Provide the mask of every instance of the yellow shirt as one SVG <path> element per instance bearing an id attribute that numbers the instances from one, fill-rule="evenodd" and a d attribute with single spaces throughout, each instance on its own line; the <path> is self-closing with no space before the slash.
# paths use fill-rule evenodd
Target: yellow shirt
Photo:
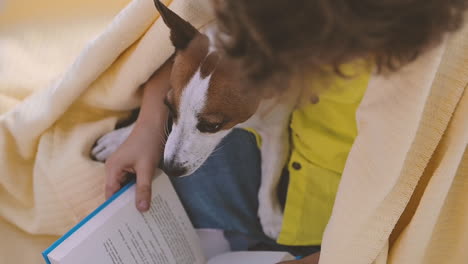
<path id="1" fill-rule="evenodd" d="M 311 85 L 328 85 L 320 94 L 318 103 L 305 105 L 293 112 L 290 126 L 291 130 L 292 148 L 291 156 L 288 165 L 290 176 L 282 229 L 277 243 L 288 245 L 317 245 L 321 244 L 323 232 L 330 217 L 339 181 L 349 152 L 357 133 L 355 114 L 366 88 L 370 77 L 370 67 L 361 61 L 343 66 L 342 71 L 348 78 L 329 74 L 325 75 L 326 80 L 315 79 Z"/>

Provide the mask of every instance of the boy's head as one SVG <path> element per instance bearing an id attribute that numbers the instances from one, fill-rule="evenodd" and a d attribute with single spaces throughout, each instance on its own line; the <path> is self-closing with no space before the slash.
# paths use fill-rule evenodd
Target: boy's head
<path id="1" fill-rule="evenodd" d="M 414 59 L 429 46 L 440 41 L 445 33 L 456 29 L 461 25 L 468 0 L 296 0 L 292 1 L 278 0 L 212 0 L 221 29 L 231 37 L 222 42 L 224 49 L 228 54 L 243 61 L 251 80 L 260 81 L 280 73 L 317 69 L 324 65 L 331 65 L 337 68 L 342 64 L 355 58 L 373 58 L 379 69 L 393 70 Z"/>

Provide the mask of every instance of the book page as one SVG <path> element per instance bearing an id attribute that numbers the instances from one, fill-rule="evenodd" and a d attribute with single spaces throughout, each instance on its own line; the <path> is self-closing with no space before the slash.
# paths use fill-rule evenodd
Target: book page
<path id="1" fill-rule="evenodd" d="M 249 252 L 240 251 L 234 252 L 226 253 L 219 255 L 209 260 L 207 264 L 241 264 L 245 263 L 266 264 L 275 264 L 282 261 L 294 260 L 295 258 L 290 254 L 286 252 L 261 251 L 251 251 Z"/>
<path id="2" fill-rule="evenodd" d="M 66 252 L 60 252 L 60 245 L 48 255 L 52 263 L 76 264 L 89 263 L 112 264 L 180 264 L 185 263 L 204 264 L 205 260 L 196 233 L 191 224 L 167 176 L 162 173 L 153 182 L 153 196 L 150 210 L 142 214 L 135 207 L 135 185 L 129 189 L 118 198 L 110 204 L 125 201 L 121 208 L 117 211 L 103 223 L 93 223 L 93 218 L 84 225 L 102 225 Z M 97 217 L 107 209 L 107 208 L 97 214 Z M 72 234 L 79 237 L 79 232 Z M 70 248 L 69 244 L 62 248 Z"/>
<path id="3" fill-rule="evenodd" d="M 200 245 L 204 253 L 204 256 L 208 259 L 221 254 L 226 253 L 231 251 L 231 246 L 227 239 L 225 238 L 223 230 L 215 229 L 196 229 L 196 231 L 200 241 Z"/>

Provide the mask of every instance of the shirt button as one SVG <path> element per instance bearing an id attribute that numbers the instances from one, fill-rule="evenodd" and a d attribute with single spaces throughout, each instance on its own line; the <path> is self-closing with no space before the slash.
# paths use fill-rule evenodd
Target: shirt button
<path id="1" fill-rule="evenodd" d="M 310 100 L 311 104 L 318 104 L 320 100 L 318 96 L 317 95 L 313 95 L 309 100 Z"/>
<path id="2" fill-rule="evenodd" d="M 302 166 L 301 165 L 301 164 L 297 162 L 293 162 L 292 165 L 292 167 L 296 170 L 300 170 Z"/>

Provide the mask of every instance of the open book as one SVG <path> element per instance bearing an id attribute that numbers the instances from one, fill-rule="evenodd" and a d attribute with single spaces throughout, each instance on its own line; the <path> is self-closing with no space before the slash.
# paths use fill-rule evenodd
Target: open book
<path id="1" fill-rule="evenodd" d="M 159 174 L 152 182 L 153 193 L 151 207 L 148 212 L 140 213 L 135 207 L 135 184 L 127 185 L 42 253 L 47 263 L 74 264 L 92 263 L 107 264 L 125 264 L 129 263 L 144 264 L 227 264 L 245 263 L 270 264 L 295 258 L 286 252 L 227 252 L 219 254 L 207 254 L 207 245 L 215 245 L 220 243 L 200 240 L 175 192 L 169 179 L 165 174 Z"/>

